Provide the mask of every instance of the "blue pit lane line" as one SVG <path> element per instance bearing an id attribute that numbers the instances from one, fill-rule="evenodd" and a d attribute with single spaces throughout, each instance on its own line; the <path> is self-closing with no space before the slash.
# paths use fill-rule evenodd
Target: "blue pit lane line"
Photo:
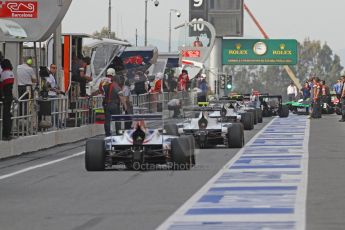
<path id="1" fill-rule="evenodd" d="M 262 130 L 227 164 L 203 187 L 161 225 L 157 229 L 167 229 L 171 230 L 194 229 L 206 230 L 211 229 L 250 230 L 268 229 L 283 230 L 305 230 L 306 200 L 308 165 L 308 152 L 310 121 L 303 117 L 293 116 L 283 119 L 277 117 Z"/>

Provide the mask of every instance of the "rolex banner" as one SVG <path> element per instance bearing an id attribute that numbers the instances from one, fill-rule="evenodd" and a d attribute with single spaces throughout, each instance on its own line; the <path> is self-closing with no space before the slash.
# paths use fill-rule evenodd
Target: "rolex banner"
<path id="1" fill-rule="evenodd" d="M 254 39 L 245 39 L 225 40 L 224 38 L 222 45 L 223 59 L 223 65 L 296 65 L 298 58 L 298 44 L 296 40 L 286 40 L 270 39 L 266 40 Z"/>

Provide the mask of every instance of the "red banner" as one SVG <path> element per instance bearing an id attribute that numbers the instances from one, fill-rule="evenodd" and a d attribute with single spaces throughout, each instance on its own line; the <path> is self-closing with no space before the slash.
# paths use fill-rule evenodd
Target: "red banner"
<path id="1" fill-rule="evenodd" d="M 37 18 L 38 16 L 38 5 L 37 1 L 2 1 L 0 0 L 0 18 Z"/>
<path id="2" fill-rule="evenodd" d="M 196 58 L 201 56 L 201 54 L 200 50 L 186 50 L 188 51 L 183 50 L 182 53 L 182 57 L 185 57 Z"/>

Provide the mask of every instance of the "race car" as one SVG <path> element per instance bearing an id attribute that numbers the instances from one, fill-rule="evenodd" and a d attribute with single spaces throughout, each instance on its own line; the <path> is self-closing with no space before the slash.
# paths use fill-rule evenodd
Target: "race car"
<path id="1" fill-rule="evenodd" d="M 262 123 L 263 121 L 262 111 L 260 107 L 260 102 L 258 98 L 259 97 L 253 97 L 248 94 L 242 94 L 244 95 L 240 95 L 236 96 L 238 102 L 239 108 L 240 109 L 246 112 L 250 112 L 253 114 L 254 122 L 255 125 L 259 123 Z M 229 99 L 235 99 L 234 97 L 230 97 Z"/>
<path id="2" fill-rule="evenodd" d="M 310 102 L 308 100 L 306 101 L 300 100 L 296 102 L 294 101 L 283 103 L 283 105 L 288 106 L 289 110 L 294 112 L 295 114 L 300 115 L 309 115 Z"/>
<path id="3" fill-rule="evenodd" d="M 209 106 L 205 107 L 194 107 L 189 109 L 199 112 L 198 117 L 185 120 L 184 122 L 177 124 L 178 130 L 180 134 L 193 136 L 197 145 L 201 148 L 213 147 L 217 145 L 224 145 L 228 148 L 242 148 L 245 142 L 244 137 L 244 129 L 242 124 L 240 123 L 224 122 L 224 110 L 220 107 L 212 107 Z M 219 116 L 213 113 L 218 111 L 223 113 Z"/>
<path id="4" fill-rule="evenodd" d="M 237 122 L 239 122 L 243 124 L 244 128 L 244 130 L 250 130 L 254 129 L 255 120 L 255 116 L 258 115 L 253 111 L 249 109 L 244 108 L 240 103 L 240 102 L 231 98 L 229 100 L 226 98 L 222 98 L 219 100 L 210 101 L 210 106 L 218 106 L 222 108 L 220 111 L 215 111 L 210 114 L 210 117 L 221 117 L 223 122 L 239 123 Z"/>
<path id="5" fill-rule="evenodd" d="M 282 96 L 280 95 L 274 95 L 268 96 L 270 95 L 263 96 L 263 95 L 259 97 L 259 98 L 262 110 L 262 113 L 263 117 L 280 116 L 278 117 L 285 118 L 289 116 L 289 109 L 287 105 L 283 105 L 282 100 Z"/>
<path id="6" fill-rule="evenodd" d="M 156 166 L 165 164 L 175 170 L 187 170 L 192 168 L 195 164 L 195 152 L 194 154 L 195 143 L 194 138 L 187 136 L 181 137 L 172 134 L 170 130 L 155 128 L 148 128 L 146 123 L 162 120 L 162 114 L 140 114 L 136 115 L 113 115 L 112 120 L 116 122 L 133 122 L 132 128 L 128 130 L 122 130 L 121 134 L 103 138 L 90 139 L 86 142 L 85 161 L 85 166 L 87 171 L 102 171 L 115 165 L 125 165 L 127 169 L 142 170 L 152 169 Z"/>

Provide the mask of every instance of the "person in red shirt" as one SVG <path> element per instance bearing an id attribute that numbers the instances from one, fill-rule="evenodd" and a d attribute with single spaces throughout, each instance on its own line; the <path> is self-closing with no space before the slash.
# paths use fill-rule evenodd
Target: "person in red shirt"
<path id="1" fill-rule="evenodd" d="M 152 112 L 157 112 L 158 108 L 157 106 L 159 101 L 159 94 L 163 93 L 162 92 L 162 80 L 164 76 L 163 73 L 157 73 L 157 75 L 156 75 L 153 87 L 150 89 L 151 97 L 151 105 Z"/>
<path id="2" fill-rule="evenodd" d="M 193 46 L 196 47 L 203 47 L 203 44 L 200 40 L 198 36 L 194 42 L 193 41 Z"/>
<path id="3" fill-rule="evenodd" d="M 179 91 L 187 91 L 188 89 L 189 82 L 190 80 L 188 75 L 188 71 L 186 70 L 182 70 L 182 72 L 179 76 L 178 81 L 178 87 Z"/>
<path id="4" fill-rule="evenodd" d="M 161 93 L 162 91 L 162 84 L 163 74 L 161 73 L 157 73 L 153 86 L 150 90 L 150 93 Z"/>

